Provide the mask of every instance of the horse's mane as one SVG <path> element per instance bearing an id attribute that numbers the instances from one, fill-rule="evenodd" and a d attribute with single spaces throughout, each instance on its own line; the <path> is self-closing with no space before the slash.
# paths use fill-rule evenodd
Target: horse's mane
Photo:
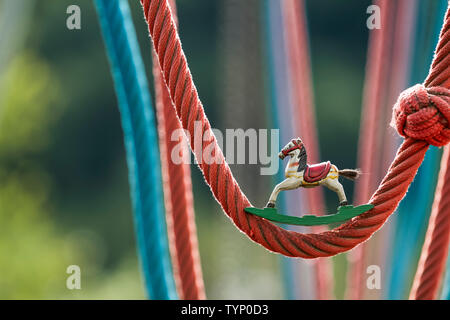
<path id="1" fill-rule="evenodd" d="M 302 171 L 306 168 L 307 164 L 307 154 L 306 149 L 304 145 L 301 146 L 299 154 L 298 156 L 299 164 L 297 171 L 297 172 L 301 172 Z"/>

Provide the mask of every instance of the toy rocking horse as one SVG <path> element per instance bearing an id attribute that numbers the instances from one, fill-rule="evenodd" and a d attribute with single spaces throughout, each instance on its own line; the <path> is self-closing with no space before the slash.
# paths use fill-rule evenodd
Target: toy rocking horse
<path id="1" fill-rule="evenodd" d="M 340 170 L 328 161 L 312 165 L 307 164 L 307 155 L 305 147 L 301 139 L 297 138 L 292 140 L 279 152 L 279 156 L 282 160 L 287 156 L 291 156 L 285 170 L 285 175 L 286 179 L 277 185 L 274 189 L 264 210 L 253 207 L 244 208 L 246 212 L 259 216 L 272 221 L 287 224 L 310 226 L 327 224 L 346 221 L 356 216 L 373 208 L 373 204 L 366 204 L 355 207 L 348 204 L 344 189 L 338 179 L 341 176 L 351 180 L 356 180 L 360 175 L 360 170 L 356 169 L 346 169 Z M 275 204 L 278 196 L 281 191 L 295 189 L 300 187 L 309 188 L 315 187 L 322 185 L 337 193 L 340 202 L 337 214 L 319 216 L 313 215 L 304 215 L 301 217 L 279 214 L 275 208 Z"/>
<path id="2" fill-rule="evenodd" d="M 274 208 L 278 194 L 282 191 L 295 189 L 301 187 L 310 188 L 322 185 L 337 193 L 340 202 L 340 206 L 344 206 L 348 204 L 344 189 L 338 179 L 340 175 L 351 180 L 356 180 L 360 175 L 359 169 L 346 169 L 340 170 L 329 161 L 311 165 L 307 164 L 307 155 L 305 147 L 301 139 L 297 138 L 292 140 L 279 152 L 279 158 L 283 160 L 287 156 L 291 157 L 285 169 L 285 175 L 286 179 L 277 185 L 274 189 L 271 195 L 268 203 L 266 207 Z"/>

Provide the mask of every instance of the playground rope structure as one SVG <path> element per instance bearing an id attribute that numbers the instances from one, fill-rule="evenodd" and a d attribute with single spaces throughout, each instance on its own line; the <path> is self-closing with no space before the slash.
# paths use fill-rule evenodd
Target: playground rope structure
<path id="1" fill-rule="evenodd" d="M 431 70 L 424 85 L 418 85 L 401 94 L 394 110 L 394 121 L 399 132 L 405 139 L 397 152 L 396 156 L 383 180 L 369 201 L 374 206 L 371 210 L 356 217 L 335 229 L 316 234 L 312 233 L 305 234 L 283 229 L 263 219 L 245 212 L 244 208 L 251 205 L 234 178 L 212 131 L 196 89 L 181 44 L 173 16 L 167 0 L 141 0 L 145 16 L 156 53 L 178 117 L 181 121 L 183 127 L 194 137 L 194 121 L 200 121 L 203 135 L 211 139 L 201 142 L 201 149 L 194 147 L 194 139 L 190 139 L 190 144 L 205 179 L 217 201 L 234 224 L 251 239 L 271 251 L 292 257 L 313 258 L 331 256 L 349 250 L 367 239 L 384 224 L 386 220 L 394 211 L 405 194 L 417 171 L 430 144 L 438 146 L 446 145 L 450 140 L 449 127 L 449 108 L 448 103 L 450 64 L 448 53 L 450 48 L 448 26 L 450 17 L 448 10 Z M 216 161 L 211 164 L 203 161 L 203 151 L 206 147 L 210 149 Z M 413 105 L 419 109 L 410 108 L 416 93 L 420 95 Z"/>
<path id="2" fill-rule="evenodd" d="M 153 70 L 160 151 L 166 214 L 166 220 L 175 282 L 181 299 L 192 300 L 205 299 L 205 295 L 197 240 L 190 170 L 189 164 L 184 163 L 176 164 L 168 158 L 175 146 L 181 142 L 172 140 L 172 133 L 181 128 L 181 124 L 173 110 L 172 102 L 165 83 L 163 79 L 157 57 L 153 55 Z M 185 136 L 182 133 L 179 137 L 187 149 L 179 151 L 185 153 L 189 152 Z M 175 1 L 171 0 L 170 5 L 174 19 L 176 19 L 176 12 Z"/>

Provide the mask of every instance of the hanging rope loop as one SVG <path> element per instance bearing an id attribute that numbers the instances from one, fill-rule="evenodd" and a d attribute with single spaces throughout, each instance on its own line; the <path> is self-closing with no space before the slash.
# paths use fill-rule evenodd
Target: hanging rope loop
<path id="1" fill-rule="evenodd" d="M 213 138 L 209 145 L 203 143 L 199 151 L 195 151 L 196 158 L 201 159 L 203 150 L 213 145 L 217 151 L 216 157 L 220 163 L 199 163 L 199 167 L 216 200 L 222 207 L 225 213 L 241 231 L 254 241 L 274 252 L 293 257 L 312 258 L 331 256 L 341 252 L 347 251 L 368 239 L 374 232 L 378 230 L 395 210 L 407 191 L 422 161 L 429 146 L 426 142 L 408 137 L 400 147 L 385 177 L 371 198 L 370 203 L 374 205 L 373 209 L 356 217 L 335 229 L 318 233 L 301 233 L 281 228 L 262 218 L 246 213 L 243 209 L 252 205 L 240 188 L 229 167 L 213 133 L 196 89 L 167 0 L 141 0 L 154 49 L 159 60 L 163 76 L 167 86 L 178 117 L 184 129 L 188 130 L 191 137 L 195 137 L 194 122 L 201 121 L 201 136 L 207 132 Z M 442 60 L 441 64 L 445 70 L 450 69 L 450 61 Z M 195 139 L 190 139 L 191 150 L 196 150 L 194 143 Z M 442 86 L 429 79 L 430 86 Z M 450 9 L 445 22 L 450 24 Z M 442 81 L 442 72 L 438 72 L 439 81 Z"/>
<path id="2" fill-rule="evenodd" d="M 430 87 L 428 88 L 421 84 L 418 84 L 403 91 L 395 105 L 393 111 L 392 126 L 396 128 L 399 134 L 404 137 L 410 137 L 417 140 L 423 140 L 432 145 L 439 147 L 444 146 L 450 142 L 450 130 L 449 126 L 450 118 L 450 90 L 443 87 Z"/>

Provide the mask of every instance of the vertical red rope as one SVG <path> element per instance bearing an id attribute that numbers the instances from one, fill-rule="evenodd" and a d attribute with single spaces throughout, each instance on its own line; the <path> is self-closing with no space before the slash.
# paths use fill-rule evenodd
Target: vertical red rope
<path id="1" fill-rule="evenodd" d="M 440 282 L 442 279 L 447 256 L 450 238 L 450 147 L 447 145 L 444 150 L 441 162 L 441 167 L 430 219 L 417 271 L 414 280 L 412 289 L 410 295 L 410 299 L 414 299 L 427 300 L 436 298 L 438 291 Z"/>
<path id="2" fill-rule="evenodd" d="M 181 153 L 189 152 L 184 134 L 177 136 L 177 140 L 172 141 L 172 134 L 177 130 L 182 130 L 180 122 L 176 115 L 168 90 L 161 73 L 161 69 L 156 54 L 153 54 L 153 73 L 154 77 L 159 140 L 167 225 L 174 276 L 178 292 L 181 299 L 192 300 L 205 299 L 205 295 L 197 240 L 190 170 L 189 164 L 183 163 L 175 164 L 170 157 L 175 146 L 181 144 L 186 147 Z M 173 18 L 176 18 L 176 11 L 175 0 L 170 0 Z"/>
<path id="3" fill-rule="evenodd" d="M 426 79 L 424 83 L 425 87 L 435 87 L 439 86 L 441 87 L 450 88 L 450 57 L 449 53 L 450 49 L 450 11 L 447 10 L 444 22 L 443 28 L 441 29 L 440 38 L 438 43 L 430 70 L 429 74 Z"/>
<path id="4" fill-rule="evenodd" d="M 305 9 L 304 1 L 292 0 L 284 0 L 281 5 L 282 5 L 284 20 L 284 28 L 287 40 L 286 43 L 290 68 L 290 78 L 292 82 L 295 115 L 294 113 L 295 123 L 299 124 L 299 134 L 307 147 L 309 160 L 313 163 L 319 161 L 319 143 L 317 135 L 312 89 L 310 61 Z M 320 259 L 315 264 L 316 273 L 317 299 L 329 299 L 332 291 L 332 265 L 330 260 Z M 306 196 L 308 200 L 309 208 L 311 212 L 325 212 L 324 207 L 323 190 L 320 188 L 315 188 L 307 191 Z M 327 227 L 316 227 L 313 231 L 318 232 L 325 231 Z"/>
<path id="5" fill-rule="evenodd" d="M 416 120 L 415 114 L 403 113 L 396 110 L 396 116 L 399 134 L 406 135 L 404 142 L 400 147 L 386 175 L 369 201 L 375 206 L 367 212 L 360 215 L 332 230 L 316 234 L 312 233 L 306 234 L 283 229 L 262 218 L 245 212 L 244 207 L 252 206 L 234 178 L 214 135 L 201 103 L 190 72 L 167 0 L 141 0 L 155 50 L 178 117 L 181 121 L 183 128 L 187 129 L 191 137 L 190 144 L 206 182 L 210 187 L 213 194 L 222 207 L 227 216 L 233 221 L 235 225 L 251 239 L 271 251 L 292 257 L 313 258 L 331 256 L 348 250 L 365 241 L 384 224 L 386 220 L 394 211 L 405 194 L 423 160 L 429 142 L 448 144 L 444 137 L 447 127 L 441 123 L 441 117 L 435 117 L 431 121 L 438 121 L 431 132 L 427 127 L 417 132 L 409 129 L 419 130 L 420 125 L 412 125 L 411 121 Z M 206 134 L 211 138 L 206 141 L 199 141 L 198 146 L 195 142 L 194 127 L 195 120 L 201 124 L 201 134 L 196 133 L 200 137 Z M 439 102 L 439 90 L 429 88 L 430 101 L 438 101 L 444 114 L 449 107 Z M 202 158 L 206 148 L 213 149 L 214 163 L 206 163 Z M 410 96 L 405 93 L 401 95 L 397 105 L 407 107 Z M 430 114 L 438 112 L 437 106 L 429 103 L 427 109 Z M 410 133 L 414 138 L 409 137 Z"/>

